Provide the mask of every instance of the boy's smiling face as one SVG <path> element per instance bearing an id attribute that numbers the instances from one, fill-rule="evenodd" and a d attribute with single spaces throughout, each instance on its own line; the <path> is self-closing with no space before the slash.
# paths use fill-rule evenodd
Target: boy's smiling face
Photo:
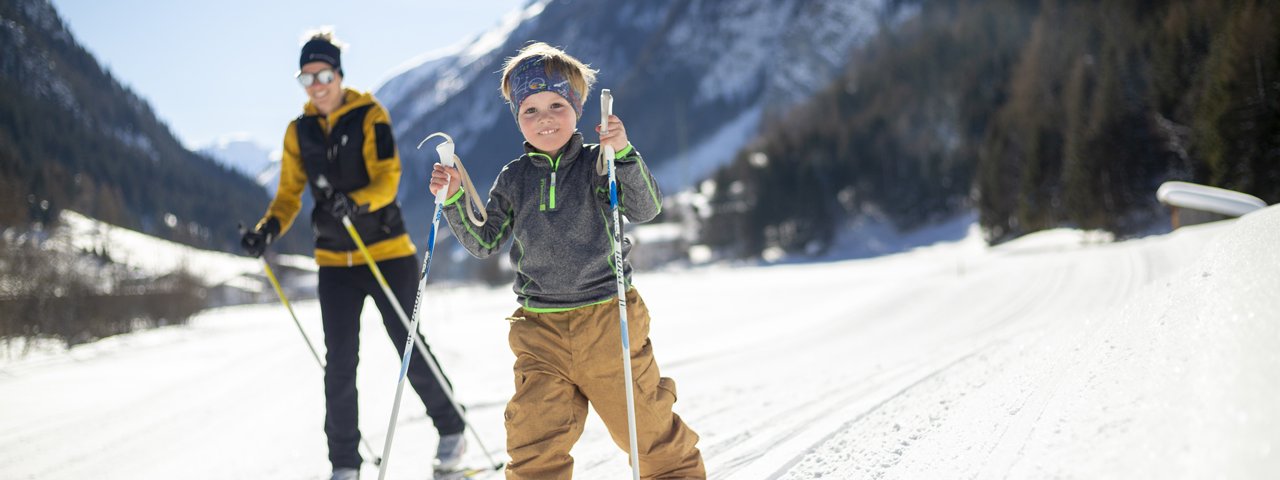
<path id="1" fill-rule="evenodd" d="M 575 131 L 577 115 L 569 101 L 556 92 L 544 91 L 529 96 L 520 104 L 517 116 L 520 130 L 525 139 L 537 150 L 550 155 L 561 149 L 569 140 Z"/>

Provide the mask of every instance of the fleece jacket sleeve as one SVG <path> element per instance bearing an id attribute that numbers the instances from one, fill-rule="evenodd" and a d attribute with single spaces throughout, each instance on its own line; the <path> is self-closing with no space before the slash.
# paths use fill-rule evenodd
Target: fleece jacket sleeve
<path id="1" fill-rule="evenodd" d="M 508 189 L 504 187 L 503 175 L 507 172 L 505 168 L 495 181 L 485 206 L 488 216 L 487 222 L 480 227 L 472 223 L 464 209 L 472 208 L 469 201 L 464 201 L 463 195 L 474 195 L 474 192 L 465 192 L 460 188 L 456 194 L 445 202 L 444 213 L 455 236 L 468 252 L 475 257 L 484 258 L 498 252 L 511 234 L 511 229 L 514 215 L 512 199 Z"/>
<path id="2" fill-rule="evenodd" d="M 615 160 L 616 175 L 619 185 L 619 200 L 621 204 L 621 212 L 631 223 L 643 223 L 653 219 L 661 212 L 662 204 L 662 196 L 658 185 L 638 151 L 629 145 L 619 153 L 620 157 Z"/>

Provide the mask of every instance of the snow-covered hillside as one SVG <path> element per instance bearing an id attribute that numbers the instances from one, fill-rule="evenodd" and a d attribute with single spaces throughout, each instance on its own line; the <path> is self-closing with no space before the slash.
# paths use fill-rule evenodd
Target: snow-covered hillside
<path id="1" fill-rule="evenodd" d="M 1271 207 L 1232 221 L 1180 229 L 1174 233 L 1112 244 L 1067 230 L 1043 232 L 990 249 L 976 235 L 891 256 L 854 261 L 757 267 L 709 267 L 682 271 L 638 272 L 636 282 L 653 314 L 652 339 L 664 374 L 679 382 L 678 413 L 698 432 L 711 479 L 1010 478 L 1272 478 L 1280 466 L 1280 295 L 1280 208 Z M 321 373 L 282 307 L 268 305 L 211 310 L 185 326 L 115 337 L 59 354 L 43 354 L 0 365 L 0 479 L 323 479 L 326 474 Z M 516 306 L 508 289 L 430 287 L 425 297 L 424 331 L 488 446 L 503 459 L 502 410 L 512 388 L 504 318 Z M 381 447 L 399 362 L 371 307 L 366 309 L 360 380 L 362 429 L 373 445 Z M 398 427 L 390 477 L 426 478 L 436 438 L 420 406 L 407 401 Z M 629 464 L 594 417 L 574 451 L 577 479 L 625 478 Z M 317 304 L 300 301 L 298 312 L 314 339 L 320 336 Z"/>
<path id="2" fill-rule="evenodd" d="M 149 236 L 138 232 L 104 223 L 69 210 L 63 210 L 60 217 L 61 227 L 52 238 L 55 248 L 65 252 L 97 251 L 106 252 L 114 262 L 127 266 L 147 276 L 159 276 L 183 269 L 199 276 L 206 286 L 230 285 L 253 291 L 266 288 L 260 280 L 262 269 L 259 259 L 221 252 L 194 249 L 177 243 Z M 313 271 L 317 268 L 311 258 L 294 255 L 272 256 L 272 261 L 281 262 L 291 268 Z"/>
<path id="3" fill-rule="evenodd" d="M 201 149 L 200 152 L 216 160 L 220 163 L 236 170 L 253 179 L 271 193 L 275 191 L 279 173 L 278 156 L 273 161 L 270 149 L 255 142 L 244 135 L 228 135 Z"/>
<path id="4" fill-rule="evenodd" d="M 431 198 L 425 187 L 434 153 L 411 148 L 428 134 L 442 130 L 457 140 L 458 152 L 481 189 L 489 187 L 500 168 L 522 152 L 520 135 L 498 89 L 502 62 L 532 40 L 560 46 L 600 71 L 596 88 L 588 98 L 579 127 L 594 142 L 591 125 L 599 121 L 598 88 L 611 88 L 616 100 L 616 113 L 626 122 L 628 134 L 669 193 L 695 184 L 728 160 L 759 131 L 765 112 L 783 112 L 829 85 L 846 66 L 851 50 L 877 32 L 887 14 L 884 0 L 781 2 L 766 0 L 681 2 L 664 0 L 645 2 L 540 0 L 510 14 L 492 30 L 448 48 L 427 53 L 384 82 L 374 93 L 390 111 L 405 167 L 400 197 L 410 217 L 429 213 Z M 410 224 L 411 234 L 423 239 L 426 227 Z"/>

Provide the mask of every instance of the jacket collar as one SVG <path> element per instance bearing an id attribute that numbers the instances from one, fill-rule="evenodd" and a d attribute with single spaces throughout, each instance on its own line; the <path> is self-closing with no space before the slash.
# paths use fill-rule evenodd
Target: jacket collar
<path id="1" fill-rule="evenodd" d="M 556 161 L 555 169 L 571 163 L 580 155 L 583 149 L 583 137 L 581 132 L 575 132 L 571 137 L 567 144 L 561 149 L 561 153 L 555 158 L 539 152 L 528 142 L 524 142 L 525 157 L 529 158 L 534 165 L 541 167 L 551 167 L 551 162 Z"/>
<path id="2" fill-rule="evenodd" d="M 374 98 L 370 92 L 361 92 L 345 86 L 343 90 L 344 99 L 343 104 L 336 109 L 332 114 L 328 115 L 329 119 L 337 118 L 351 110 L 375 102 Z M 304 106 L 304 116 L 323 116 L 314 104 L 309 99 Z"/>

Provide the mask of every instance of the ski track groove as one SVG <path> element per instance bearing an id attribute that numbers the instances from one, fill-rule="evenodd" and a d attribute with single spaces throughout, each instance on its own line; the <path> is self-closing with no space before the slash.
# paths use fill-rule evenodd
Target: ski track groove
<path id="1" fill-rule="evenodd" d="M 794 456 L 778 469 L 766 478 L 771 479 L 777 479 L 784 475 L 806 456 L 831 439 L 884 406 L 908 393 L 914 388 L 935 378 L 953 368 L 965 363 L 978 356 L 1006 343 L 1006 340 L 996 340 L 986 345 L 967 353 L 953 355 L 950 361 L 942 362 L 940 366 L 917 378 L 913 381 L 880 400 L 830 432 L 822 438 Z"/>
<path id="2" fill-rule="evenodd" d="M 846 425 L 855 422 L 876 409 L 910 390 L 914 387 L 969 359 L 990 347 L 988 346 L 972 351 L 950 355 L 939 360 L 918 362 L 909 368 L 901 368 L 895 371 L 882 374 L 885 378 L 849 391 L 845 394 L 825 402 L 831 405 L 806 412 L 800 425 L 804 428 L 810 428 L 820 424 L 822 418 L 841 409 L 850 408 L 849 404 L 870 394 L 890 389 L 892 393 L 876 402 L 873 406 L 858 413 Z M 711 478 L 734 478 L 730 476 L 753 462 L 757 457 L 758 452 L 745 452 L 733 458 L 714 473 Z M 842 430 L 842 426 L 834 428 L 820 440 L 786 462 L 780 471 L 767 478 L 775 478 L 797 462 L 815 446 Z M 768 441 L 762 441 L 767 445 L 775 445 L 788 440 L 802 433 L 801 428 L 794 428 L 770 435 Z M 789 414 L 785 415 L 781 414 L 770 420 L 784 420 L 797 415 Z M 901 387 L 893 386 L 902 383 L 906 378 L 906 385 Z M 746 440 L 754 439 L 755 435 L 746 435 Z M 760 422 L 765 425 L 776 423 L 774 421 Z M 806 407 L 820 402 L 806 402 Z M 839 391 L 844 389 L 837 387 L 828 391 Z"/>
<path id="3" fill-rule="evenodd" d="M 767 478 L 775 479 L 784 475 L 807 455 L 815 451 L 822 445 L 863 418 L 907 393 L 913 388 L 952 369 L 979 355 L 1007 342 L 1008 339 L 1024 331 L 1034 329 L 1035 325 L 1020 325 L 1017 321 L 1049 308 L 1058 300 L 1054 296 L 1045 294 L 1059 291 L 1078 277 L 1074 264 L 1066 263 L 1062 267 L 1048 270 L 1046 274 L 1032 276 L 1033 282 L 1022 285 L 1013 301 L 996 304 L 994 312 L 977 309 L 971 315 L 992 318 L 986 325 L 978 323 L 960 322 L 978 327 L 961 336 L 967 341 L 976 341 L 985 339 L 990 341 L 967 352 L 920 377 L 905 387 L 878 401 L 871 407 L 827 434 L 788 460 Z M 1133 284 L 1136 260 L 1132 252 L 1128 252 L 1124 268 L 1118 269 L 1127 274 L 1119 283 L 1122 288 L 1114 298 L 1123 298 L 1136 288 Z M 1018 407 L 1019 412 L 1026 409 L 1033 398 L 1045 397 L 1032 405 L 1039 405 L 1037 420 L 1056 393 L 1056 387 L 1051 387 L 1046 394 L 1044 389 L 1033 389 Z M 724 478 L 749 464 L 752 451 L 728 463 Z M 1001 446 L 1003 438 L 1011 427 L 1007 423 L 1000 434 L 1001 438 L 988 451 L 988 455 Z M 798 429 L 774 437 L 780 442 L 798 434 Z M 841 400 L 854 399 L 861 394 L 877 391 L 872 388 L 861 390 Z M 1019 446 L 1034 432 L 1034 421 Z M 1050 375 L 1055 385 L 1060 381 L 1060 375 Z M 808 428 L 816 422 L 805 421 L 800 428 Z"/>
<path id="4" fill-rule="evenodd" d="M 1043 377 L 1050 379 L 1047 390 L 1043 388 L 1037 389 L 1035 393 L 1046 392 L 1032 407 L 1037 407 L 1034 418 L 1016 443 L 1017 453 L 1013 458 L 1021 458 L 1049 406 L 1059 395 L 1063 380 L 1072 374 L 1081 363 L 1074 361 L 1066 361 L 1061 358 L 1051 366 L 1050 373 Z M 1159 278 L 1149 254 L 1144 251 L 1129 250 L 1125 256 L 1127 268 L 1123 269 L 1124 279 L 1121 283 L 1123 290 L 1114 300 L 1131 298 L 1144 287 Z M 1111 338 L 1113 331 L 1118 328 L 1115 322 L 1098 321 L 1091 329 L 1080 337 L 1067 351 L 1077 352 L 1072 358 L 1096 358 L 1107 343 L 1098 341 L 1099 338 Z M 1001 478 L 1009 479 L 1017 460 L 1007 463 Z M 998 441 L 990 451 L 994 451 L 1001 446 Z M 1022 408 L 1032 399 L 1029 395 Z M 1015 425 L 1006 424 L 1006 431 Z M 1005 437 L 1002 432 L 1001 441 Z"/>
<path id="5" fill-rule="evenodd" d="M 956 356 L 945 357 L 940 361 L 926 358 L 895 369 L 889 373 L 881 372 L 873 374 L 871 378 L 889 376 L 877 380 L 866 386 L 860 386 L 834 400 L 828 394 L 848 389 L 845 385 L 833 383 L 817 399 L 783 407 L 780 413 L 757 422 L 735 435 L 703 448 L 704 457 L 709 463 L 731 453 L 733 449 L 762 435 L 768 435 L 769 440 L 764 445 L 775 445 L 800 435 L 804 430 L 818 427 L 822 419 L 853 401 L 884 389 L 888 385 L 909 377 L 915 378 L 908 386 L 877 402 L 871 410 L 860 412 L 855 418 L 860 418 L 926 380 L 1000 342 L 996 342 L 975 347 Z M 1015 302 L 996 302 L 995 307 L 1003 309 L 993 314 L 984 310 L 974 311 L 973 316 L 995 319 L 975 331 L 961 332 L 960 336 L 971 344 L 975 339 L 991 338 L 993 332 L 1003 328 L 1044 303 L 1042 292 L 1054 290 L 1065 282 L 1066 273 L 1060 270 L 1053 270 L 1057 275 L 1043 276 L 1022 288 Z M 843 339 L 831 334 L 827 330 L 838 330 L 846 335 L 855 334 L 862 331 L 838 322 L 849 315 L 831 317 L 825 328 L 799 338 L 790 339 L 789 343 L 798 343 L 812 347 L 814 337 L 828 343 L 836 343 Z M 728 478 L 758 459 L 760 451 L 749 450 L 734 455 L 715 469 L 712 478 Z M 823 439 L 784 463 L 791 466 L 840 429 L 825 434 Z M 913 326 L 881 321 L 871 327 L 889 327 L 894 330 Z M 768 425 L 793 425 L 796 427 L 772 434 Z M 894 298 L 884 303 L 891 306 L 899 304 Z M 932 366 L 921 372 L 921 366 Z M 802 421 L 790 421 L 801 416 Z M 927 289 L 927 284 L 916 289 Z"/>

